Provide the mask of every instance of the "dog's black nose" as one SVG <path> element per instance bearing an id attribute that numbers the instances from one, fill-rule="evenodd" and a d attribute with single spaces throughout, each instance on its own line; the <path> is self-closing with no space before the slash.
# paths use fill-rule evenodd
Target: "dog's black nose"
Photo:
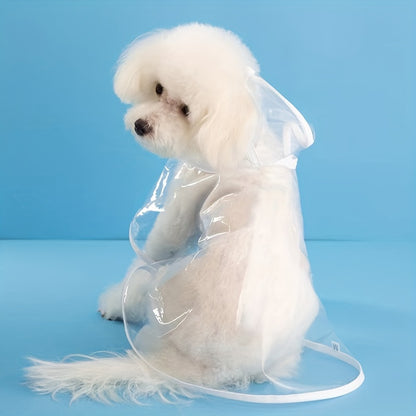
<path id="1" fill-rule="evenodd" d="M 136 120 L 134 125 L 135 127 L 135 131 L 139 136 L 143 136 L 148 134 L 152 131 L 152 127 L 150 126 L 146 120 L 142 119 L 137 119 L 139 120 Z"/>

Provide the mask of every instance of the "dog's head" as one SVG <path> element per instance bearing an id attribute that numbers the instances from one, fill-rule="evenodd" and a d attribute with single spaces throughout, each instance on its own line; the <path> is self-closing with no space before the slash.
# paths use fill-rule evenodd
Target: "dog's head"
<path id="1" fill-rule="evenodd" d="M 252 138 L 257 118 L 257 109 L 247 85 L 248 73 L 258 71 L 257 63 L 246 46 L 233 34 L 222 29 L 200 24 L 191 24 L 168 30 L 159 31 L 138 40 L 128 47 L 121 57 L 114 81 L 115 92 L 122 101 L 132 105 L 125 115 L 126 127 L 131 130 L 142 146 L 163 157 L 171 157 L 194 163 L 216 171 L 234 167 L 246 156 L 248 144 Z"/>

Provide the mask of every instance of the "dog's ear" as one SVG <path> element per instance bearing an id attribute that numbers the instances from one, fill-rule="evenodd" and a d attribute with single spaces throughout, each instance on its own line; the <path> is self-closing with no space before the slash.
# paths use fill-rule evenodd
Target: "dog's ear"
<path id="1" fill-rule="evenodd" d="M 139 41 L 132 44 L 124 51 L 119 60 L 117 69 L 114 78 L 114 91 L 121 101 L 125 103 L 130 104 L 138 101 L 140 89 L 142 68 L 143 67 L 142 54 L 142 49 Z"/>
<path id="2" fill-rule="evenodd" d="M 208 163 L 210 167 L 216 171 L 222 171 L 235 168 L 244 158 L 247 154 L 250 142 L 253 138 L 257 120 L 257 111 L 252 97 L 248 90 L 243 89 L 237 92 L 230 91 L 226 94 L 217 97 L 217 101 L 214 106 L 203 119 L 202 124 L 199 130 L 197 137 L 198 146 L 203 157 Z"/>

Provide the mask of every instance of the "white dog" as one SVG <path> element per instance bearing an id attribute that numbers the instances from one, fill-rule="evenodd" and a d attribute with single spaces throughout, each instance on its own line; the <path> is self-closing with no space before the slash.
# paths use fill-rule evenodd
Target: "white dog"
<path id="1" fill-rule="evenodd" d="M 125 123 L 143 147 L 163 157 L 175 158 L 181 162 L 167 186 L 166 201 L 148 237 L 143 254 L 127 275 L 137 276 L 130 280 L 125 305 L 125 319 L 146 322 L 138 337 L 145 343 L 155 343 L 143 353 L 145 360 L 130 350 L 125 356 L 90 359 L 78 362 L 52 363 L 35 360 L 28 370 L 28 377 L 33 388 L 41 392 L 71 392 L 74 398 L 84 395 L 100 400 L 117 399 L 120 394 L 134 400 L 146 394 L 193 391 L 182 388 L 182 381 L 192 385 L 218 389 L 247 386 L 252 381 L 278 380 L 293 375 L 300 359 L 305 334 L 318 313 L 319 301 L 312 287 L 309 265 L 305 252 L 295 171 L 293 167 L 294 147 L 290 148 L 290 135 L 300 134 L 296 120 L 281 128 L 282 136 L 278 142 L 265 124 L 256 83 L 261 86 L 256 60 L 236 36 L 224 30 L 201 24 L 191 24 L 152 34 L 133 43 L 122 56 L 115 78 L 115 91 L 122 101 L 132 105 L 125 117 Z M 123 282 L 101 296 L 99 310 L 106 319 L 122 319 Z M 140 267 L 145 257 L 148 264 L 162 265 L 158 270 L 170 276 L 161 280 L 148 275 L 141 277 Z M 196 239 L 198 249 L 185 266 L 177 266 L 185 246 Z M 170 326 L 161 336 L 149 336 L 149 326 Z M 156 314 L 153 301 L 155 289 L 163 305 L 163 316 Z M 304 119 L 286 102 L 302 125 Z"/>

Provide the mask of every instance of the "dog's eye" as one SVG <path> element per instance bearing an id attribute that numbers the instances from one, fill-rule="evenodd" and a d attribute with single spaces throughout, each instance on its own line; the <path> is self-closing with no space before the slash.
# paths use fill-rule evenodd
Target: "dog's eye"
<path id="1" fill-rule="evenodd" d="M 157 83 L 155 90 L 156 94 L 160 96 L 161 95 L 162 95 L 164 89 L 162 85 L 159 83 Z"/>
<path id="2" fill-rule="evenodd" d="M 182 105 L 181 108 L 181 112 L 187 117 L 190 113 L 189 107 L 186 105 Z"/>

